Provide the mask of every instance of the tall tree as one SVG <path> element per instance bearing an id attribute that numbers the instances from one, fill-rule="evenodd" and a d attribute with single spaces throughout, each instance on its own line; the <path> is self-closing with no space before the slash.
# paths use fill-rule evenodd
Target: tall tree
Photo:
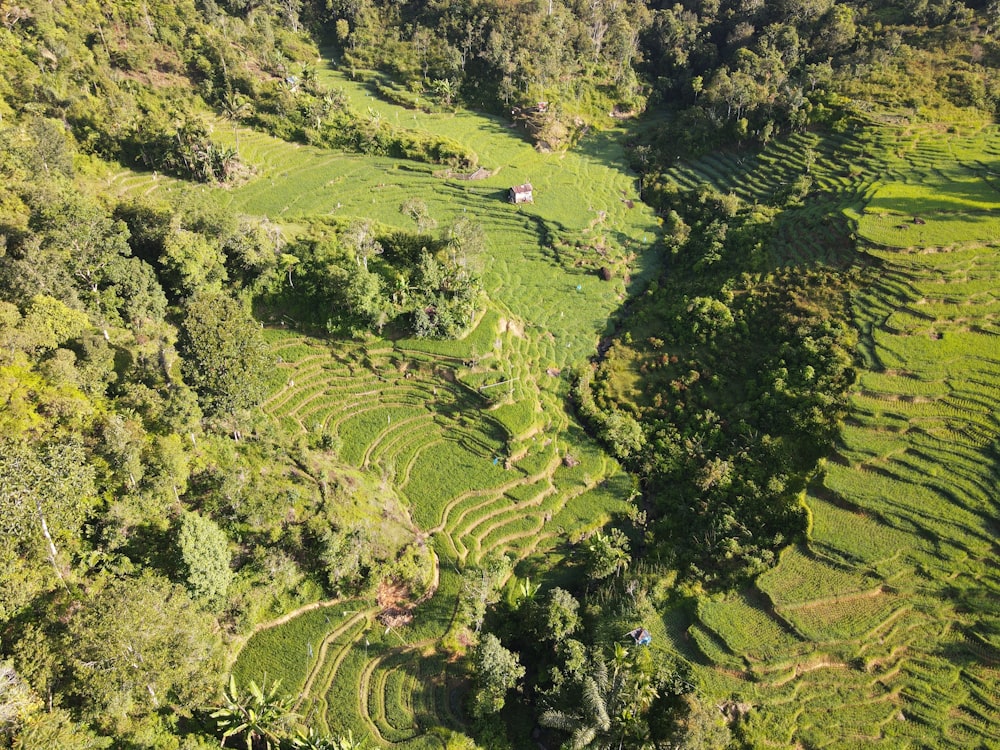
<path id="1" fill-rule="evenodd" d="M 569 592 L 557 586 L 550 591 L 542 608 L 539 626 L 541 638 L 558 643 L 574 633 L 580 627 L 579 603 Z"/>
<path id="2" fill-rule="evenodd" d="M 521 665 L 517 654 L 505 648 L 494 634 L 488 633 L 481 639 L 472 656 L 475 689 L 472 697 L 473 703 L 473 712 L 478 718 L 498 712 L 504 706 L 506 693 L 515 687 L 525 673 L 525 668 Z"/>
<path id="3" fill-rule="evenodd" d="M 205 702 L 214 689 L 214 676 L 219 668 L 220 645 L 211 617 L 197 610 L 185 591 L 162 577 L 147 571 L 139 577 L 116 579 L 71 615 L 63 648 L 73 678 L 72 689 L 90 719 L 113 734 L 135 717 L 145 715 L 164 705 L 190 709 Z"/>
<path id="4" fill-rule="evenodd" d="M 182 515 L 178 536 L 178 542 L 186 575 L 186 583 L 194 598 L 217 604 L 224 596 L 232 579 L 232 571 L 230 567 L 231 556 L 226 535 L 215 522 L 194 512 L 189 512 Z"/>
<path id="5" fill-rule="evenodd" d="M 95 500 L 95 472 L 88 462 L 80 441 L 70 439 L 39 448 L 17 443 L 5 445 L 0 453 L 0 516 L 5 544 L 13 544 L 18 552 L 30 552 L 42 548 L 57 577 L 64 580 L 57 544 L 59 540 L 76 540 L 87 515 Z"/>
<path id="6" fill-rule="evenodd" d="M 197 294 L 186 304 L 179 343 L 184 357 L 184 375 L 197 392 L 203 409 L 210 415 L 234 415 L 256 406 L 263 398 L 266 388 L 264 373 L 268 360 L 259 325 L 242 302 L 224 293 L 212 293 Z"/>

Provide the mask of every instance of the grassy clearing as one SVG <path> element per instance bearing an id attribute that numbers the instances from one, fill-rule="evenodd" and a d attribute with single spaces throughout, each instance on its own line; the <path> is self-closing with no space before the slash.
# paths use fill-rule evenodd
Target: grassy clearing
<path id="1" fill-rule="evenodd" d="M 757 579 L 757 586 L 778 605 L 793 604 L 871 590 L 878 580 L 855 569 L 838 567 L 820 559 L 797 547 L 791 547 L 782 552 L 780 564 Z"/>

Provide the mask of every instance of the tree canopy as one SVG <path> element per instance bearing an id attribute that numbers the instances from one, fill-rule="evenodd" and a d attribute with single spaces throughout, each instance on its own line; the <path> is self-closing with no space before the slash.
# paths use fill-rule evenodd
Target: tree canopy
<path id="1" fill-rule="evenodd" d="M 258 323 L 253 318 L 244 303 L 224 293 L 206 291 L 198 294 L 185 304 L 179 345 L 186 356 L 184 374 L 199 395 L 199 400 L 206 413 L 219 416 L 239 414 L 259 404 L 264 394 L 264 376 L 268 362 Z"/>

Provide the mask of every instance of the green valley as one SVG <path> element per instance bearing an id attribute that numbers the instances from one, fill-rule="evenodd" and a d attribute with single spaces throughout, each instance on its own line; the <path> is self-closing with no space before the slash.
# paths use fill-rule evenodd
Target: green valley
<path id="1" fill-rule="evenodd" d="M 1000 460 L 1000 205 L 996 3 L 942 2 L 618 3 L 145 1 L 107 5 L 29 0 L 0 7 L 0 747 L 15 750 L 153 749 L 554 748 L 988 748 L 1000 746 L 1000 581 L 996 547 Z M 514 204 L 513 187 L 526 185 L 533 199 Z"/>

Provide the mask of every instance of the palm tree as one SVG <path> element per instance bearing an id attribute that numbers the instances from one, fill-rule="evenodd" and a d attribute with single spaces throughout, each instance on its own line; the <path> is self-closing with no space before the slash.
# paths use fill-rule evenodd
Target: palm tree
<path id="1" fill-rule="evenodd" d="M 570 733 L 570 738 L 566 746 L 572 750 L 620 750 L 627 738 L 641 738 L 645 729 L 644 715 L 658 695 L 651 677 L 635 669 L 627 649 L 616 643 L 611 672 L 603 656 L 598 654 L 593 657 L 591 671 L 581 680 L 581 698 L 575 711 L 550 710 L 543 713 L 539 719 L 540 725 Z"/>
<path id="2" fill-rule="evenodd" d="M 232 92 L 228 92 L 223 99 L 222 104 L 222 113 L 223 117 L 232 123 L 235 142 L 235 151 L 237 158 L 239 155 L 239 137 L 238 126 L 241 121 L 251 113 L 252 109 L 250 102 L 238 93 Z"/>
<path id="3" fill-rule="evenodd" d="M 518 605 L 524 602 L 533 602 L 540 588 L 540 584 L 532 583 L 530 577 L 527 577 L 522 580 L 519 580 L 516 588 Z"/>
<path id="4" fill-rule="evenodd" d="M 592 578 L 603 579 L 611 575 L 620 576 L 623 571 L 627 569 L 629 564 L 628 541 L 624 534 L 618 529 L 613 529 L 609 535 L 598 532 L 593 535 L 588 546 L 588 554 Z"/>
<path id="5" fill-rule="evenodd" d="M 621 686 L 619 679 L 613 679 L 609 676 L 606 663 L 599 657 L 594 660 L 592 672 L 582 679 L 582 698 L 578 709 L 572 713 L 560 710 L 550 710 L 543 713 L 539 719 L 540 725 L 571 733 L 567 746 L 571 750 L 583 750 L 588 747 L 597 750 L 610 750 L 617 745 L 610 708 L 614 705 Z"/>
<path id="6" fill-rule="evenodd" d="M 227 689 L 223 691 L 224 705 L 213 710 L 210 716 L 216 720 L 218 729 L 222 730 L 222 746 L 231 736 L 244 740 L 246 750 L 261 748 L 270 750 L 279 746 L 290 722 L 297 716 L 292 710 L 292 702 L 287 696 L 279 695 L 280 680 L 262 688 L 253 679 L 249 682 L 244 693 L 237 689 L 235 677 L 231 675 Z"/>

